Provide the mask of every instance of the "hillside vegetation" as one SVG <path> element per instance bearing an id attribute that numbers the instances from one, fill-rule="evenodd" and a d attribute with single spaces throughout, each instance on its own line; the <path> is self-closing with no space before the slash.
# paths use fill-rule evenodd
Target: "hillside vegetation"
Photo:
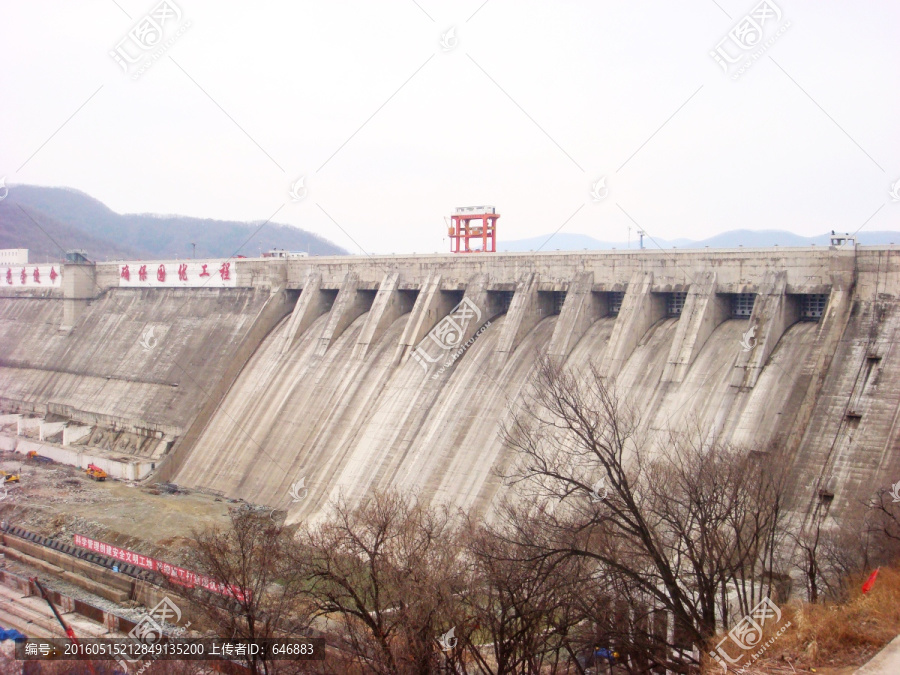
<path id="1" fill-rule="evenodd" d="M 192 255 L 192 243 L 196 244 L 196 257 L 229 257 L 233 255 L 256 256 L 259 252 L 277 248 L 308 252 L 312 255 L 338 255 L 347 253 L 344 249 L 317 235 L 295 227 L 270 222 L 260 229 L 261 222 L 254 223 L 194 218 L 182 216 L 143 214 L 118 214 L 87 194 L 71 189 L 21 185 L 11 187 L 8 195 L 0 204 L 0 248 L 29 248 L 31 261 L 59 260 L 69 248 L 85 249 L 90 259 L 161 258 L 188 257 Z"/>

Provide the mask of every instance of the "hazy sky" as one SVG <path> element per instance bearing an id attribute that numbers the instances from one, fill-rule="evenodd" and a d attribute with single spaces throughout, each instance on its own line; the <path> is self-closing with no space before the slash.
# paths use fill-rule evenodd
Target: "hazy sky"
<path id="1" fill-rule="evenodd" d="M 900 176 L 900 2 L 777 1 L 767 5 L 739 0 L 551 2 L 395 0 L 388 2 L 256 2 L 176 0 L 167 7 L 143 0 L 4 2 L 0 29 L 0 174 L 14 190 L 17 183 L 76 187 L 120 212 L 150 212 L 245 220 L 275 219 L 317 232 L 353 252 L 447 251 L 445 220 L 454 206 L 487 203 L 498 207 L 501 241 L 564 230 L 622 242 L 640 225 L 656 238 L 701 238 L 733 228 L 781 228 L 808 235 L 837 230 L 900 230 L 900 204 L 889 193 Z M 739 63 L 724 71 L 711 54 L 718 47 L 727 58 L 763 52 L 737 79 Z M 163 52 L 145 71 L 133 64 L 126 74 L 110 53 L 118 47 L 120 58 Z M 164 45 L 141 51 L 158 36 L 146 16 L 161 18 Z M 288 191 L 303 176 L 303 185 L 294 201 Z"/>

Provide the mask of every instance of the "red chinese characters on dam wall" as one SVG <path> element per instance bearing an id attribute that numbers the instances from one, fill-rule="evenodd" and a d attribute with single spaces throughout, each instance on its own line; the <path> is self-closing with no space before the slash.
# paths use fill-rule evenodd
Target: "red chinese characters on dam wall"
<path id="1" fill-rule="evenodd" d="M 132 262 L 120 263 L 118 267 L 118 286 L 123 287 L 235 287 L 234 260 L 206 260 L 185 262 L 174 261 L 162 262 Z"/>
<path id="2" fill-rule="evenodd" d="M 60 273 L 61 267 L 54 265 L 12 265 L 0 267 L 0 283 L 5 286 L 33 288 L 58 288 L 61 284 L 61 277 Z"/>

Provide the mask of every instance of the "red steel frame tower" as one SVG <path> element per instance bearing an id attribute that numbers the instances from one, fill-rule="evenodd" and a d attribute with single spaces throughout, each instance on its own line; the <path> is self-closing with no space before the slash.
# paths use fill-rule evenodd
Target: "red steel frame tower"
<path id="1" fill-rule="evenodd" d="M 457 207 L 452 218 L 453 223 L 449 228 L 449 234 L 451 242 L 451 252 L 456 253 L 489 252 L 496 252 L 496 222 L 499 217 L 494 206 L 477 206 L 473 207 Z M 472 249 L 469 241 L 481 241 L 481 249 Z"/>

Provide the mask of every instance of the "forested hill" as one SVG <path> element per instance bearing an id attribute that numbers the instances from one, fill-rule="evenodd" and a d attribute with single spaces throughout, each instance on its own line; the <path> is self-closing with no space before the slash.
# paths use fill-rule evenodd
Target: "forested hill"
<path id="1" fill-rule="evenodd" d="M 254 235 L 261 223 L 213 220 L 180 216 L 144 214 L 119 214 L 85 193 L 66 188 L 15 185 L 9 187 L 9 193 L 0 203 L 0 248 L 29 248 L 31 261 L 59 260 L 67 249 L 85 249 L 92 260 L 131 258 L 162 258 L 187 257 L 192 254 L 191 242 L 196 243 L 196 257 L 227 257 L 238 254 L 250 257 L 276 247 L 288 250 L 307 251 L 312 255 L 346 254 L 345 250 L 320 236 L 292 226 L 268 223 Z"/>

